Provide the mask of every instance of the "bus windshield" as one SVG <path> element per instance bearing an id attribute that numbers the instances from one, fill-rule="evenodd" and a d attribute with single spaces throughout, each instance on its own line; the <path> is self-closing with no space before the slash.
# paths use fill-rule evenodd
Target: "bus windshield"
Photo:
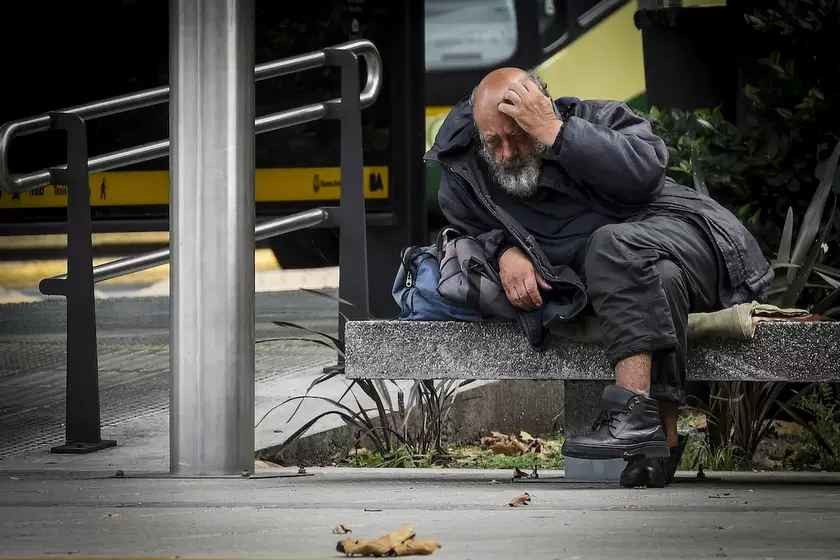
<path id="1" fill-rule="evenodd" d="M 493 66 L 510 58 L 516 50 L 517 40 L 516 14 L 513 0 L 425 0 L 425 50 L 427 71 L 477 69 Z"/>

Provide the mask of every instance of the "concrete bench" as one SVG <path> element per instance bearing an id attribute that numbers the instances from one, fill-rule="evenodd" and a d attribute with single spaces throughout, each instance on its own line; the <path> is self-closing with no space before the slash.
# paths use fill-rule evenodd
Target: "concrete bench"
<path id="1" fill-rule="evenodd" d="M 425 379 L 548 379 L 596 381 L 613 379 L 613 373 L 601 348 L 594 344 L 564 342 L 553 345 L 543 352 L 532 351 L 514 323 L 478 322 L 351 321 L 346 324 L 346 371 L 349 378 Z M 688 359 L 688 378 L 692 380 L 821 382 L 840 381 L 840 323 L 779 321 L 759 323 L 753 339 L 747 341 L 715 338 L 691 341 Z"/>
<path id="2" fill-rule="evenodd" d="M 572 434 L 585 430 L 593 421 L 602 386 L 615 376 L 598 344 L 563 342 L 552 344 L 545 352 L 532 351 L 515 323 L 497 323 L 381 321 L 351 321 L 346 324 L 346 374 L 351 378 L 418 379 L 508 379 L 565 380 L 564 405 L 566 432 Z M 823 382 L 840 381 L 840 322 L 759 322 L 752 340 L 711 338 L 690 341 L 688 361 L 689 380 Z"/>

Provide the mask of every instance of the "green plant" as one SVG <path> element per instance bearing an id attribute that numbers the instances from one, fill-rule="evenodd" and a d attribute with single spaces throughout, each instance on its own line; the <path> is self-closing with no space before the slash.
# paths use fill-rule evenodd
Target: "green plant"
<path id="1" fill-rule="evenodd" d="M 836 38 L 840 32 L 840 7 L 835 0 L 772 0 L 764 2 L 743 2 L 747 27 L 743 39 L 745 48 L 740 57 L 739 74 L 743 80 L 737 125 L 727 120 L 719 109 L 684 110 L 652 108 L 649 115 L 655 129 L 669 145 L 669 173 L 679 182 L 705 189 L 734 212 L 752 230 L 768 255 L 778 238 L 790 207 L 798 217 L 824 177 L 821 166 L 840 137 L 840 57 L 835 55 Z M 840 254 L 830 255 L 836 265 L 840 264 Z"/>
<path id="2" fill-rule="evenodd" d="M 274 321 L 277 326 L 303 332 L 308 336 L 268 338 L 256 342 L 263 343 L 281 340 L 301 341 L 321 345 L 337 351 L 342 363 L 327 370 L 310 384 L 304 395 L 289 398 L 270 408 L 256 424 L 258 426 L 272 413 L 286 405 L 295 404 L 287 422 L 292 421 L 306 400 L 325 402 L 333 408 L 309 418 L 282 443 L 280 450 L 304 435 L 321 419 L 330 416 L 337 416 L 354 429 L 356 448 L 363 442 L 372 447 L 382 466 L 405 465 L 426 459 L 442 463 L 447 460 L 443 442 L 445 430 L 458 390 L 473 380 L 419 380 L 409 383 L 407 399 L 405 387 L 395 380 L 367 379 L 352 379 L 340 398 L 334 399 L 310 394 L 312 390 L 338 376 L 344 376 L 343 359 L 345 355 L 344 342 L 337 337 L 290 322 Z M 318 295 L 333 298 L 319 292 L 313 292 Z M 396 394 L 396 399 L 392 399 L 392 389 Z M 352 399 L 349 405 L 344 399 Z"/>
<path id="3" fill-rule="evenodd" d="M 808 384 L 797 392 L 780 382 L 759 383 L 719 382 L 712 384 L 708 402 L 700 405 L 709 418 L 709 436 L 696 453 L 699 461 L 709 461 L 708 465 L 749 465 L 760 443 L 768 434 L 777 418 L 784 413 L 812 431 L 824 450 L 828 448 L 806 411 L 796 407 L 797 400 L 817 388 L 817 384 Z M 824 216 L 840 155 L 840 141 L 829 159 L 822 167 L 823 177 L 809 204 L 794 245 L 793 208 L 789 210 L 773 266 L 776 276 L 767 296 L 771 302 L 787 307 L 798 304 L 805 289 L 823 293 L 820 297 L 811 295 L 816 301 L 812 308 L 815 313 L 840 319 L 840 270 L 820 264 L 825 252 L 826 241 L 837 224 L 837 197 L 832 195 L 830 211 Z"/>
<path id="4" fill-rule="evenodd" d="M 696 186 L 702 191 L 712 190 L 717 198 L 739 200 L 750 196 L 749 183 L 745 178 L 750 172 L 767 164 L 768 158 L 748 142 L 749 137 L 723 116 L 720 108 L 688 110 L 652 107 L 647 115 L 654 129 L 663 139 L 668 147 L 669 156 L 668 175 L 681 184 Z"/>
<path id="5" fill-rule="evenodd" d="M 517 468 L 527 472 L 534 468 L 543 469 L 563 469 L 564 459 L 560 452 L 564 439 L 560 433 L 543 440 L 543 448 L 541 453 L 529 452 L 514 456 L 494 453 L 490 450 L 477 445 L 457 445 L 448 447 L 443 455 L 434 453 L 414 454 L 410 448 L 400 447 L 388 456 L 383 456 L 380 452 L 363 448 L 354 449 L 343 458 L 343 464 L 354 467 L 375 468 L 390 467 L 413 468 L 426 468 L 443 465 L 451 468 L 512 469 Z"/>
<path id="6" fill-rule="evenodd" d="M 696 433 L 690 435 L 679 466 L 679 470 L 696 470 L 705 469 L 721 471 L 743 470 L 747 468 L 747 463 L 744 459 L 745 455 L 742 449 L 733 445 L 718 447 L 712 445 L 706 433 Z"/>
<path id="7" fill-rule="evenodd" d="M 372 451 L 365 448 L 355 448 L 339 459 L 344 465 L 360 468 L 428 468 L 450 463 L 449 455 L 432 452 L 421 454 L 414 453 L 412 449 L 405 446 L 399 446 L 386 455 L 378 451 Z"/>
<path id="8" fill-rule="evenodd" d="M 838 160 L 840 156 L 840 58 L 833 53 L 840 26 L 840 4 L 833 0 L 775 0 L 750 4 L 744 15 L 750 31 L 750 44 L 755 46 L 740 70 L 746 81 L 743 91 L 743 105 L 738 125 L 728 121 L 719 109 L 687 110 L 652 108 L 648 116 L 669 147 L 669 174 L 676 180 L 710 194 L 732 210 L 757 237 L 766 255 L 776 254 L 772 265 L 777 276 L 766 295 L 769 302 L 785 307 L 806 307 L 816 314 L 840 320 L 840 251 L 830 250 L 840 238 L 837 205 L 840 183 Z M 720 383 L 712 385 L 709 400 L 701 405 L 709 417 L 709 434 L 688 454 L 711 465 L 749 465 L 759 444 L 782 414 L 804 425 L 823 451 L 830 449 L 821 432 L 828 428 L 805 409 L 802 398 L 817 388 L 810 384 L 795 390 L 780 383 Z M 795 222 L 800 224 L 794 238 Z"/>
<path id="9" fill-rule="evenodd" d="M 813 419 L 814 430 L 804 432 L 798 449 L 788 459 L 789 463 L 802 465 L 806 464 L 815 466 L 821 470 L 834 471 L 840 471 L 840 403 L 835 392 L 829 385 L 823 385 L 816 391 L 802 399 L 801 407 L 806 413 L 810 414 Z"/>
<path id="10" fill-rule="evenodd" d="M 708 404 L 700 405 L 709 420 L 706 442 L 712 452 L 726 450 L 744 466 L 750 466 L 760 443 L 769 435 L 779 417 L 786 417 L 801 425 L 825 450 L 830 451 L 832 447 L 821 433 L 806 405 L 805 399 L 819 389 L 820 384 L 810 383 L 799 389 L 785 383 L 723 382 L 713 384 Z"/>
<path id="11" fill-rule="evenodd" d="M 818 313 L 830 315 L 835 311 L 830 304 L 840 291 L 840 269 L 824 265 L 822 261 L 827 251 L 827 242 L 832 236 L 837 226 L 837 195 L 831 195 L 832 187 L 837 188 L 835 181 L 840 155 L 840 142 L 838 142 L 830 158 L 821 164 L 822 178 L 806 210 L 795 244 L 793 242 L 794 216 L 793 209 L 789 207 L 773 267 L 776 273 L 775 281 L 765 296 L 772 302 L 788 307 L 796 305 L 807 287 L 828 292 L 828 296 L 817 301 L 816 308 Z M 831 202 L 830 208 L 825 219 L 827 204 L 830 198 Z"/>

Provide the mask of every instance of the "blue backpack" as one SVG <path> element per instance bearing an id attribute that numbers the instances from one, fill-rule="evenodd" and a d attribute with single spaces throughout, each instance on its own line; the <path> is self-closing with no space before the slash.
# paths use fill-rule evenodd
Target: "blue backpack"
<path id="1" fill-rule="evenodd" d="M 401 257 L 401 264 L 393 285 L 392 294 L 400 309 L 400 320 L 435 321 L 458 320 L 465 321 L 478 321 L 482 319 L 481 313 L 476 309 L 458 304 L 442 297 L 438 291 L 440 279 L 440 251 L 437 245 L 417 247 L 409 247 L 403 250 Z"/>

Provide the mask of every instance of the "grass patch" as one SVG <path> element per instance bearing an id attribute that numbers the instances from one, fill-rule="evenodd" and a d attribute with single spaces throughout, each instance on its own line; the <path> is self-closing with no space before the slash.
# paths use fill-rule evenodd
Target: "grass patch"
<path id="1" fill-rule="evenodd" d="M 803 408 L 813 415 L 813 430 L 806 429 L 796 423 L 776 420 L 752 458 L 741 448 L 732 444 L 719 448 L 711 445 L 707 430 L 707 420 L 704 414 L 698 413 L 680 416 L 678 430 L 689 437 L 679 468 L 680 470 L 695 471 L 700 468 L 718 471 L 760 470 L 765 471 L 840 471 L 840 406 L 827 387 L 803 400 Z M 477 444 L 449 446 L 444 453 L 413 454 L 403 446 L 387 456 L 365 449 L 354 450 L 344 459 L 338 462 L 340 466 L 374 468 L 432 468 L 519 469 L 528 472 L 535 467 L 539 469 L 564 469 L 564 459 L 560 452 L 564 439 L 561 433 L 539 439 L 542 443 L 542 453 L 529 452 L 513 456 L 494 453 L 489 449 Z M 820 442 L 814 433 L 821 433 Z"/>
<path id="2" fill-rule="evenodd" d="M 732 471 L 747 470 L 776 471 L 840 471 L 840 407 L 829 386 L 823 385 L 818 391 L 801 399 L 800 408 L 809 415 L 810 426 L 806 427 L 796 422 L 780 420 L 773 421 L 766 435 L 758 445 L 752 457 L 744 449 L 731 443 L 721 447 L 712 446 L 707 431 L 707 420 L 704 414 L 692 414 L 681 416 L 679 423 L 679 432 L 687 434 L 689 439 L 679 468 L 683 470 L 696 470 L 701 467 L 710 470 Z"/>
<path id="3" fill-rule="evenodd" d="M 564 459 L 560 452 L 564 440 L 562 435 L 556 434 L 544 439 L 541 437 L 542 453 L 531 452 L 513 456 L 497 454 L 478 445 L 466 445 L 448 446 L 446 453 L 419 455 L 410 453 L 405 447 L 399 448 L 386 457 L 380 453 L 362 448 L 351 451 L 345 460 L 337 463 L 342 466 L 362 468 L 431 468 L 435 467 L 491 469 L 510 469 L 517 468 L 529 471 L 535 467 L 539 469 L 563 469 Z"/>

